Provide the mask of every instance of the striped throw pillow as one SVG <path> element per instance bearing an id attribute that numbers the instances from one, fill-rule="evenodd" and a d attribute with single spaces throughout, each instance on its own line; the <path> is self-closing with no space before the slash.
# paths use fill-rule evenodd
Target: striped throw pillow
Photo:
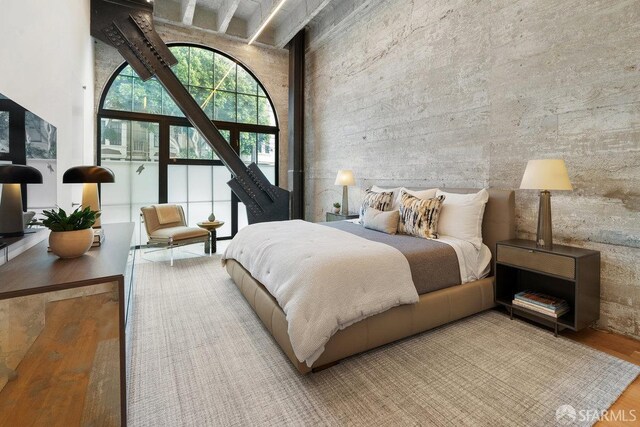
<path id="1" fill-rule="evenodd" d="M 440 210 L 445 197 L 443 196 L 427 199 L 420 199 L 411 195 L 404 191 L 401 191 L 400 198 L 400 218 L 398 232 L 401 233 L 429 239 L 438 239 L 437 227 Z"/>
<path id="2" fill-rule="evenodd" d="M 390 210 L 393 202 L 393 192 L 375 192 L 370 189 L 367 189 L 360 209 L 360 215 L 361 223 L 365 212 L 370 207 L 380 211 L 386 211 Z"/>

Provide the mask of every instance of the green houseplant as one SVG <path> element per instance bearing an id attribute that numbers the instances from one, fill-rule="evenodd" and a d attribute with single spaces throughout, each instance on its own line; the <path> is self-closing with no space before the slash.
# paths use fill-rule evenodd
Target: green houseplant
<path id="1" fill-rule="evenodd" d="M 337 202 L 335 202 L 334 204 L 333 202 L 334 213 L 338 214 L 340 212 L 341 204 Z"/>
<path id="2" fill-rule="evenodd" d="M 61 258 L 73 258 L 81 256 L 87 252 L 93 243 L 94 233 L 92 227 L 100 215 L 100 211 L 92 211 L 89 206 L 85 208 L 79 207 L 70 214 L 68 214 L 61 208 L 43 211 L 44 219 L 41 223 L 51 230 L 49 238 L 49 246 L 52 252 Z"/>

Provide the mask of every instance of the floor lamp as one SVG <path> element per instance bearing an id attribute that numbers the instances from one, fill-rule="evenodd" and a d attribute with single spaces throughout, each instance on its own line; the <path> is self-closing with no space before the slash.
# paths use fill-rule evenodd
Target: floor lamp
<path id="1" fill-rule="evenodd" d="M 115 175 L 110 169 L 98 166 L 77 166 L 69 169 L 63 174 L 63 183 L 71 184 L 74 183 L 83 183 L 82 203 L 81 204 L 83 208 L 89 207 L 94 211 L 101 211 L 97 184 L 102 183 L 111 183 L 115 182 Z M 92 228 L 101 228 L 101 223 L 99 217 Z"/>
<path id="2" fill-rule="evenodd" d="M 552 237 L 551 198 L 550 190 L 573 190 L 572 186 L 570 182 L 564 160 L 558 159 L 543 159 L 541 160 L 530 160 L 527 164 L 526 169 L 521 182 L 520 189 L 533 189 L 540 190 L 538 221 L 536 240 L 536 245 L 541 248 L 552 249 Z"/>
<path id="3" fill-rule="evenodd" d="M 18 237 L 24 235 L 24 229 L 23 208 L 21 186 L 23 184 L 41 184 L 43 181 L 42 174 L 36 169 L 30 166 L 10 164 L 12 165 L 0 165 L 0 184 L 2 184 L 2 193 L 0 201 L 0 235 L 6 237 Z"/>

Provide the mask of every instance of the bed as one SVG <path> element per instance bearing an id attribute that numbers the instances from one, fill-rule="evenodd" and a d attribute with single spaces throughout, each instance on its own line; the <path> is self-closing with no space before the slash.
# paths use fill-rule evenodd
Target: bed
<path id="1" fill-rule="evenodd" d="M 272 293 L 281 299 L 277 293 L 268 291 L 266 287 L 248 271 L 253 269 L 244 265 L 236 258 L 227 258 L 224 264 L 233 281 L 276 341 L 298 371 L 303 374 L 330 366 L 345 358 L 489 309 L 494 306 L 494 292 L 492 270 L 487 277 L 460 284 L 450 283 L 452 279 L 444 275 L 426 285 L 420 280 L 415 280 L 416 298 L 409 303 L 407 299 L 395 306 L 367 316 L 332 333 L 322 348 L 321 352 L 306 363 L 297 357 L 292 341 L 298 346 L 293 333 L 290 337 L 290 326 L 284 311 Z M 509 190 L 490 189 L 482 224 L 483 242 L 495 258 L 495 242 L 515 237 L 514 191 Z M 367 239 L 367 233 L 359 231 L 360 226 L 344 221 L 327 228 L 327 234 L 336 228 Z M 411 260 L 412 247 L 409 243 L 409 249 L 400 248 L 404 256 L 409 259 L 409 264 L 413 277 L 417 277 L 419 266 L 428 263 L 418 258 Z M 393 240 L 379 232 L 381 243 L 375 244 L 396 246 L 402 238 Z M 479 191 L 474 189 L 448 189 L 447 191 L 457 193 L 470 193 Z M 445 264 L 443 260 L 433 261 L 434 266 Z M 440 243 L 440 253 L 445 245 Z M 412 237 L 406 239 L 425 240 Z M 256 277 L 266 277 L 257 273 Z M 420 251 L 414 251 L 417 257 Z M 489 262 L 490 269 L 494 262 Z"/>

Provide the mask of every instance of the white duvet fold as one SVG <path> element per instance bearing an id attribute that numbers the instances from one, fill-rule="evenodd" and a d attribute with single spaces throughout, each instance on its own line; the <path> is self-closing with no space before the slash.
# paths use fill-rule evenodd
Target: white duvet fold
<path id="1" fill-rule="evenodd" d="M 335 332 L 363 319 L 402 304 L 416 303 L 418 299 L 408 262 L 401 252 L 390 246 L 362 238 L 340 230 L 299 220 L 261 223 L 246 227 L 238 232 L 223 255 L 223 263 L 228 259 L 234 259 L 242 264 L 256 280 L 260 281 L 274 297 L 286 315 L 289 336 L 296 357 L 310 366 L 320 357 L 328 340 Z"/>

